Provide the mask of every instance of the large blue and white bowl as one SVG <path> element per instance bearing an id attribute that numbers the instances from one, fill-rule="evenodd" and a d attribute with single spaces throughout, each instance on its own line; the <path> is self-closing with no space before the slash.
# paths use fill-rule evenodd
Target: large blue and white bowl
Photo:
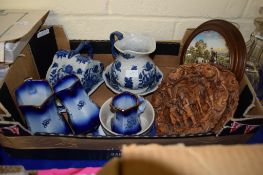
<path id="1" fill-rule="evenodd" d="M 153 92 L 156 90 L 157 90 L 158 86 L 160 85 L 163 78 L 163 74 L 157 66 L 156 66 L 154 70 L 154 74 L 151 73 L 147 74 L 148 75 L 145 74 L 142 79 L 146 79 L 147 76 L 148 78 L 150 74 L 152 74 L 151 80 L 150 82 L 152 83 L 143 84 L 145 85 L 140 88 L 134 88 L 136 89 L 131 88 L 128 88 L 124 86 L 119 82 L 123 82 L 125 84 L 125 77 L 123 76 L 125 75 L 117 75 L 115 70 L 112 70 L 112 67 L 114 63 L 108 65 L 104 71 L 103 74 L 103 78 L 105 82 L 107 87 L 108 87 L 114 92 L 118 94 L 126 91 L 130 92 L 134 94 L 143 96 Z M 136 79 L 132 78 L 133 79 L 126 78 L 127 79 L 129 79 L 130 83 L 135 84 L 136 84 L 136 86 L 140 83 L 140 79 L 136 80 L 138 81 L 133 81 Z M 124 81 L 119 81 L 122 79 Z"/>

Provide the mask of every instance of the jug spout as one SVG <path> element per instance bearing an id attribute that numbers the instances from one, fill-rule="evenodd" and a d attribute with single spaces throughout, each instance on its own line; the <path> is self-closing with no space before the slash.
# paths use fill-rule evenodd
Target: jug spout
<path id="1" fill-rule="evenodd" d="M 156 47 L 156 41 L 151 37 L 145 35 L 133 33 L 125 33 L 123 34 L 119 32 L 113 32 L 111 35 L 112 53 L 114 58 L 116 58 L 118 55 L 119 53 L 122 57 L 127 58 L 133 58 L 137 55 L 147 55 L 155 51 Z M 118 38 L 115 40 L 113 39 Z"/>

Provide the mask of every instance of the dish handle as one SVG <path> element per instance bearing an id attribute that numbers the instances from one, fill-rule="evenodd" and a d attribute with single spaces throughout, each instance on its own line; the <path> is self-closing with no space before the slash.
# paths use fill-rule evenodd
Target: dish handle
<path id="1" fill-rule="evenodd" d="M 69 53 L 68 58 L 70 58 L 77 54 L 81 53 L 79 52 L 82 51 L 83 49 L 87 49 L 87 55 L 91 58 L 93 58 L 93 49 L 90 42 L 88 41 L 82 41 L 75 50 L 74 50 Z"/>

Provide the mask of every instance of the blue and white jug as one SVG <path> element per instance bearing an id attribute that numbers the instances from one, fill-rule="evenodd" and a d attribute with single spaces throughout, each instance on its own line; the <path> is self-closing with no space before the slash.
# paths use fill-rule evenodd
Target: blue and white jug
<path id="1" fill-rule="evenodd" d="M 64 119 L 59 113 L 56 106 L 54 93 L 48 82 L 45 80 L 38 80 L 26 79 L 22 85 L 17 88 L 15 92 L 17 104 L 24 116 L 29 129 L 32 133 L 41 132 L 51 133 L 64 134 L 68 134 L 72 132 Z"/>
<path id="2" fill-rule="evenodd" d="M 112 54 L 115 59 L 113 63 L 110 65 L 110 69 L 105 76 L 106 78 L 110 78 L 110 86 L 118 90 L 116 92 L 121 92 L 128 91 L 133 93 L 142 95 L 143 94 L 153 92 L 151 91 L 156 90 L 163 76 L 162 72 L 160 71 L 149 56 L 156 48 L 156 43 L 154 39 L 150 37 L 141 34 L 127 33 L 123 34 L 117 31 L 110 34 L 110 39 L 112 46 Z"/>

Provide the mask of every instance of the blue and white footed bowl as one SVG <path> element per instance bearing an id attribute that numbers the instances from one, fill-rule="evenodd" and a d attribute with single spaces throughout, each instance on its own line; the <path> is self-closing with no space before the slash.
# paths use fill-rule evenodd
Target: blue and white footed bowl
<path id="1" fill-rule="evenodd" d="M 117 93 L 127 91 L 137 94 L 142 95 L 152 92 L 158 88 L 154 88 L 159 85 L 162 80 L 163 76 L 162 72 L 157 67 L 149 56 L 150 53 L 154 52 L 156 47 L 156 43 L 154 39 L 150 37 L 144 35 L 131 33 L 127 33 L 123 34 L 119 32 L 113 32 L 110 37 L 111 42 L 112 46 L 112 54 L 115 59 L 108 69 L 104 71 L 103 76 L 107 86 L 114 90 L 113 91 Z"/>
<path id="2" fill-rule="evenodd" d="M 67 134 L 72 133 L 62 116 L 60 116 L 56 106 L 54 93 L 49 84 L 46 80 L 37 80 L 27 79 L 21 86 L 17 88 L 15 92 L 17 104 L 25 118 L 27 124 L 30 131 L 34 133 L 39 132 L 54 133 L 63 134 Z"/>
<path id="3" fill-rule="evenodd" d="M 117 80 L 119 79 L 117 75 L 116 74 L 111 72 L 112 70 L 112 64 L 108 65 L 103 73 L 103 78 L 107 87 L 108 87 L 114 92 L 118 94 L 126 91 L 139 95 L 143 96 L 153 92 L 156 90 L 157 90 L 158 86 L 160 85 L 163 78 L 163 74 L 156 65 L 155 70 L 155 76 L 153 76 L 153 80 L 152 81 L 146 88 L 132 89 L 126 88 L 120 85 L 118 81 Z M 133 83 L 134 79 L 130 79 L 131 83 L 132 85 Z"/>
<path id="4" fill-rule="evenodd" d="M 88 95 L 92 94 L 103 82 L 102 73 L 104 69 L 104 68 L 103 64 L 99 61 L 91 59 L 93 58 L 92 48 L 91 45 L 87 42 L 82 42 L 78 47 L 76 50 L 70 51 L 61 50 L 56 52 L 54 56 L 53 61 L 47 72 L 46 77 L 46 78 L 50 83 L 53 87 L 57 82 L 57 81 L 67 75 L 75 74 L 79 79 L 80 79 L 81 83 Z M 79 53 L 85 47 L 88 51 L 89 55 L 88 56 L 84 56 Z"/>
<path id="5" fill-rule="evenodd" d="M 58 81 L 54 87 L 55 94 L 59 98 L 61 102 L 65 107 L 69 116 L 69 121 L 72 127 L 76 134 L 86 133 L 92 130 L 97 127 L 100 123 L 99 122 L 99 113 L 100 109 L 99 106 L 94 103 L 89 97 L 82 86 L 77 76 L 72 74 L 64 77 L 60 80 Z"/>

